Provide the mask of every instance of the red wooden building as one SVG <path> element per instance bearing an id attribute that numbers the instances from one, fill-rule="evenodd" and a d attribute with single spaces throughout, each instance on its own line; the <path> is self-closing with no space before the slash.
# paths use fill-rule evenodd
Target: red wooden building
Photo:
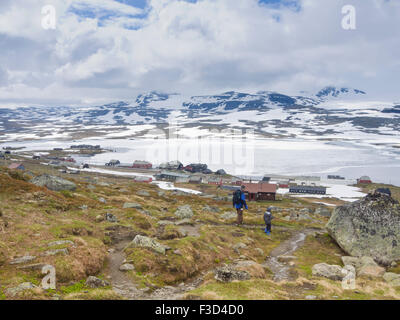
<path id="1" fill-rule="evenodd" d="M 141 169 L 152 169 L 152 164 L 150 162 L 144 161 L 138 161 L 138 160 L 134 162 L 132 168 Z"/>
<path id="2" fill-rule="evenodd" d="M 245 189 L 246 199 L 249 201 L 275 201 L 276 199 L 277 184 L 259 183 L 243 183 L 244 187 L 245 185 Z"/>

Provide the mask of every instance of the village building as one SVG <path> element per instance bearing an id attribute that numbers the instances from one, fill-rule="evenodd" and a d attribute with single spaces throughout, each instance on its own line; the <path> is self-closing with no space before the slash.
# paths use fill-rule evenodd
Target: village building
<path id="1" fill-rule="evenodd" d="M 142 161 L 136 160 L 133 164 L 132 168 L 141 169 L 152 169 L 152 164 L 150 162 L 146 161 Z"/>
<path id="2" fill-rule="evenodd" d="M 153 181 L 152 177 L 148 177 L 136 176 L 134 179 L 135 182 L 142 183 L 151 183 Z"/>
<path id="3" fill-rule="evenodd" d="M 208 180 L 208 184 L 213 185 L 220 185 L 218 186 L 222 185 L 222 179 L 219 177 L 210 177 Z"/>
<path id="4" fill-rule="evenodd" d="M 12 163 L 8 168 L 8 169 L 15 170 L 25 170 L 25 168 L 23 164 L 21 163 Z"/>
<path id="5" fill-rule="evenodd" d="M 117 166 L 121 164 L 119 160 L 117 160 L 113 159 L 115 160 L 110 160 L 110 162 L 106 163 L 106 166 Z"/>
<path id="6" fill-rule="evenodd" d="M 172 161 L 165 163 L 160 164 L 159 168 L 161 169 L 172 170 L 181 170 L 183 168 L 183 164 L 180 162 L 176 160 L 177 161 Z"/>
<path id="7" fill-rule="evenodd" d="M 243 183 L 243 186 L 245 186 L 245 190 L 246 198 L 249 201 L 275 201 L 276 199 L 277 184 L 259 183 Z"/>
<path id="8" fill-rule="evenodd" d="M 203 183 L 203 178 L 202 176 L 194 175 L 192 176 L 190 176 L 189 181 L 189 183 L 194 184 L 199 184 Z"/>
<path id="9" fill-rule="evenodd" d="M 318 186 L 314 186 L 298 185 L 296 186 L 290 186 L 289 191 L 289 193 L 308 194 L 325 195 L 326 193 L 327 188 L 326 187 Z"/>
<path id="10" fill-rule="evenodd" d="M 162 171 L 161 173 L 156 175 L 156 179 L 159 180 L 165 181 L 178 182 L 183 180 L 181 179 L 189 179 L 189 175 L 184 174 L 180 173 L 177 173 L 169 171 Z M 182 180 L 179 180 L 180 179 Z"/>
<path id="11" fill-rule="evenodd" d="M 371 178 L 368 176 L 362 176 L 361 178 L 357 179 L 357 183 L 362 184 L 371 184 L 372 182 Z"/>

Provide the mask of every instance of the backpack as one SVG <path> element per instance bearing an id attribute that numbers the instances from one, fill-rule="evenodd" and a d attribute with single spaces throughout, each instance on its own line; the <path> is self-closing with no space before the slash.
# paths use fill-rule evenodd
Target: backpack
<path id="1" fill-rule="evenodd" d="M 241 196 L 241 192 L 240 190 L 236 190 L 233 194 L 233 204 L 241 204 L 242 202 Z"/>

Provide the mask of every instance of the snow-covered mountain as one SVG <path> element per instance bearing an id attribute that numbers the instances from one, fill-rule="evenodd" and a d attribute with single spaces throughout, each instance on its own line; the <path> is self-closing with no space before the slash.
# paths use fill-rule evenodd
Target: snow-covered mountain
<path id="1" fill-rule="evenodd" d="M 271 137 L 313 137 L 331 139 L 354 137 L 397 136 L 400 129 L 400 106 L 385 102 L 369 102 L 366 93 L 358 89 L 327 87 L 312 95 L 291 96 L 275 92 L 261 91 L 253 94 L 232 91 L 214 95 L 190 96 L 152 92 L 140 95 L 131 101 L 122 101 L 99 106 L 81 107 L 62 106 L 58 107 L 25 107 L 10 109 L 0 107 L 0 141 L 8 141 L 18 139 L 38 139 L 48 136 L 66 138 L 76 138 L 82 135 L 87 136 L 107 135 L 111 130 L 124 132 L 130 125 L 150 125 L 154 127 L 166 127 L 171 123 L 176 123 L 181 129 L 202 130 L 206 128 L 231 128 L 252 129 L 259 135 Z M 133 136 L 144 134 L 135 130 Z"/>

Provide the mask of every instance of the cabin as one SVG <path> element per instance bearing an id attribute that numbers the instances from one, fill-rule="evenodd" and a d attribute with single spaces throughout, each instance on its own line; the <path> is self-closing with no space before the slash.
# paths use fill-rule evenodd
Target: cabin
<path id="1" fill-rule="evenodd" d="M 345 177 L 343 177 L 339 175 L 329 175 L 326 177 L 330 180 L 345 180 Z"/>
<path id="2" fill-rule="evenodd" d="M 189 181 L 189 183 L 194 184 L 199 184 L 203 183 L 203 177 L 199 176 L 190 176 Z"/>
<path id="3" fill-rule="evenodd" d="M 306 194 L 325 195 L 326 193 L 327 188 L 326 187 L 318 186 L 312 185 L 314 186 L 299 185 L 295 185 L 297 186 L 290 186 L 289 191 L 289 193 Z"/>
<path id="4" fill-rule="evenodd" d="M 106 166 L 117 166 L 121 164 L 119 160 L 110 160 L 110 162 L 106 163 Z"/>
<path id="5" fill-rule="evenodd" d="M 222 179 L 219 177 L 212 177 L 208 179 L 208 184 L 211 185 L 220 185 L 218 186 L 222 185 Z"/>
<path id="6" fill-rule="evenodd" d="M 372 182 L 371 178 L 368 176 L 362 176 L 361 178 L 357 179 L 357 182 L 360 184 L 371 184 Z"/>
<path id="7" fill-rule="evenodd" d="M 137 160 L 133 163 L 132 168 L 139 169 L 152 169 L 153 165 L 149 162 L 145 161 L 141 161 Z"/>
<path id="8" fill-rule="evenodd" d="M 135 182 L 142 183 L 150 183 L 154 180 L 150 177 L 148 177 L 136 176 L 134 179 Z"/>
<path id="9" fill-rule="evenodd" d="M 20 170 L 24 171 L 25 169 L 24 165 L 21 163 L 12 163 L 8 168 L 8 169 L 15 170 Z"/>
<path id="10" fill-rule="evenodd" d="M 160 164 L 159 168 L 161 169 L 174 170 L 182 170 L 183 166 L 184 165 L 180 162 L 176 160 L 177 161 L 172 161 L 165 163 Z"/>
<path id="11" fill-rule="evenodd" d="M 156 175 L 156 179 L 158 180 L 175 182 L 179 182 L 179 180 L 185 179 L 189 179 L 189 175 L 167 171 L 162 171 L 160 174 Z"/>
<path id="12" fill-rule="evenodd" d="M 249 201 L 275 201 L 276 199 L 277 184 L 259 183 L 244 183 L 241 185 L 245 186 L 245 190 L 244 191 L 246 195 L 246 199 Z"/>

